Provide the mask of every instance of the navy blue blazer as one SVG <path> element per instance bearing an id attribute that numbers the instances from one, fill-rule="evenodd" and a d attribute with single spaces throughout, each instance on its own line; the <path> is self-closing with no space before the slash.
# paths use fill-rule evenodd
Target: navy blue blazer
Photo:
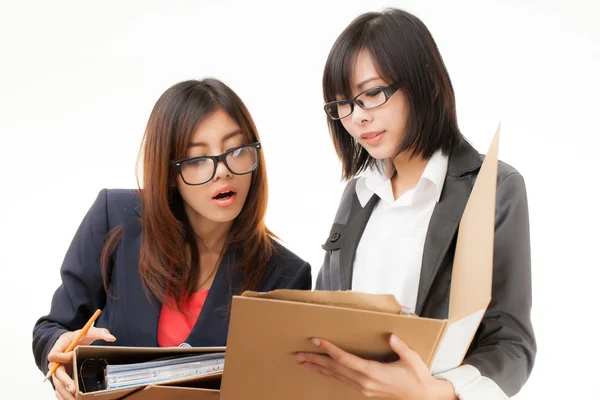
<path id="1" fill-rule="evenodd" d="M 83 220 L 69 248 L 61 268 L 62 283 L 53 295 L 50 313 L 37 321 L 33 331 L 33 351 L 37 365 L 45 375 L 48 370 L 48 353 L 62 333 L 82 328 L 97 308 L 104 310 L 94 326 L 108 329 L 117 339 L 113 344 L 98 340 L 95 344 L 126 346 L 158 346 L 157 331 L 161 304 L 154 296 L 146 296 L 138 270 L 141 230 L 139 218 L 141 214 L 140 200 L 136 190 L 111 190 L 103 189 Z M 239 269 L 230 267 L 238 251 L 231 247 L 226 253 L 218 269 L 199 318 L 185 342 L 193 347 L 208 346 L 225 346 L 229 322 L 229 307 L 233 293 L 237 295 L 244 276 Z M 310 290 L 312 285 L 310 265 L 274 240 L 274 253 L 268 263 L 266 274 L 259 291 L 267 291 L 284 288 Z M 115 250 L 108 297 L 104 289 L 101 275 L 100 256 L 106 235 L 111 228 L 123 223 L 122 240 Z"/>

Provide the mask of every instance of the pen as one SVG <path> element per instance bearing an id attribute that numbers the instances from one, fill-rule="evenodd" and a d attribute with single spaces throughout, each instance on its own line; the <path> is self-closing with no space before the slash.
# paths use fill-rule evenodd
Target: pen
<path id="1" fill-rule="evenodd" d="M 65 353 L 72 351 L 79 342 L 83 336 L 85 336 L 91 326 L 95 321 L 101 313 L 101 309 L 97 309 L 96 311 L 89 320 L 77 336 L 71 342 L 67 348 L 64 352 Z M 55 362 L 50 369 L 43 382 L 47 380 L 54 374 L 61 364 Z"/>

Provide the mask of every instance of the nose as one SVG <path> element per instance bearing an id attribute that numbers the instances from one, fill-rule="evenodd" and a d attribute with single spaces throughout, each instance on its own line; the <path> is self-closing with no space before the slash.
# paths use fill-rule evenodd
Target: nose
<path id="1" fill-rule="evenodd" d="M 355 125 L 360 126 L 362 126 L 367 123 L 372 121 L 373 117 L 372 116 L 371 110 L 364 110 L 360 107 L 358 105 L 354 104 L 353 111 L 351 115 L 352 121 Z"/>
<path id="2" fill-rule="evenodd" d="M 213 178 L 213 180 L 217 180 L 227 178 L 232 176 L 231 172 L 229 170 L 226 165 L 224 161 L 217 162 L 215 174 Z"/>

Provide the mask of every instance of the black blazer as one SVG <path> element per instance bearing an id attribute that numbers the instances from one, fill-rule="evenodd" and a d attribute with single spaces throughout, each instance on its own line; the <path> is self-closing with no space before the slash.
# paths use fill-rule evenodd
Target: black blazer
<path id="1" fill-rule="evenodd" d="M 485 376 L 493 380 L 508 396 L 512 396 L 519 391 L 530 375 L 536 355 L 536 343 L 530 316 L 532 302 L 529 227 L 527 196 L 523 178 L 513 167 L 499 161 L 496 200 L 496 213 L 492 299 L 463 362 L 476 367 Z M 463 138 L 450 154 L 447 174 L 440 199 L 434 208 L 425 240 L 416 306 L 416 313 L 422 317 L 444 319 L 448 317 L 451 276 L 456 243 L 458 226 L 484 158 Z M 379 197 L 374 195 L 363 209 L 355 192 L 356 178 L 347 185 L 328 239 L 323 247 L 326 251 L 325 260 L 317 279 L 316 290 L 351 290 L 353 265 L 358 244 L 366 225 Z"/>
<path id="2" fill-rule="evenodd" d="M 95 344 L 126 346 L 157 346 L 157 330 L 161 304 L 152 295 L 150 300 L 143 289 L 138 269 L 141 231 L 140 217 L 141 213 L 139 196 L 135 190 L 104 190 L 99 195 L 83 220 L 69 248 L 61 268 L 62 283 L 53 295 L 50 313 L 37 321 L 33 331 L 33 351 L 37 365 L 45 375 L 48 370 L 48 353 L 62 333 L 82 328 L 97 308 L 103 310 L 95 325 L 109 330 L 117 339 L 113 344 L 98 340 Z M 233 293 L 237 294 L 244 277 L 241 271 L 230 267 L 238 251 L 231 247 L 226 253 L 218 269 L 199 318 L 185 342 L 193 347 L 208 346 L 225 346 L 229 322 L 229 307 Z M 281 288 L 310 290 L 312 285 L 310 265 L 278 243 L 274 241 L 275 251 L 269 262 L 260 291 L 268 291 Z M 106 234 L 118 224 L 123 224 L 122 240 L 115 252 L 108 297 L 103 286 L 99 259 Z"/>

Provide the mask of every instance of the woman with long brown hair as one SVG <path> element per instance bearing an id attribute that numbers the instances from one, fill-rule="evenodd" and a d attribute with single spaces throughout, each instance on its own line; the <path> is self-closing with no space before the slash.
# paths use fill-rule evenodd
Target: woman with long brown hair
<path id="1" fill-rule="evenodd" d="M 63 353 L 77 332 L 97 309 L 103 309 L 102 314 L 80 343 L 111 343 L 122 346 L 224 346 L 226 342 L 231 296 L 247 290 L 268 291 L 280 288 L 311 289 L 311 270 L 309 265 L 274 240 L 264 221 L 267 204 L 267 177 L 257 130 L 245 105 L 229 87 L 215 79 L 181 82 L 171 87 L 159 98 L 149 118 L 141 151 L 143 171 L 142 184 L 138 190 L 102 190 L 81 224 L 65 257 L 61 270 L 62 283 L 54 294 L 50 313 L 37 321 L 33 333 L 33 350 L 38 367 L 46 375 L 51 361 L 63 364 L 52 377 L 58 399 L 73 399 L 74 383 L 70 375 L 72 353 Z"/>

